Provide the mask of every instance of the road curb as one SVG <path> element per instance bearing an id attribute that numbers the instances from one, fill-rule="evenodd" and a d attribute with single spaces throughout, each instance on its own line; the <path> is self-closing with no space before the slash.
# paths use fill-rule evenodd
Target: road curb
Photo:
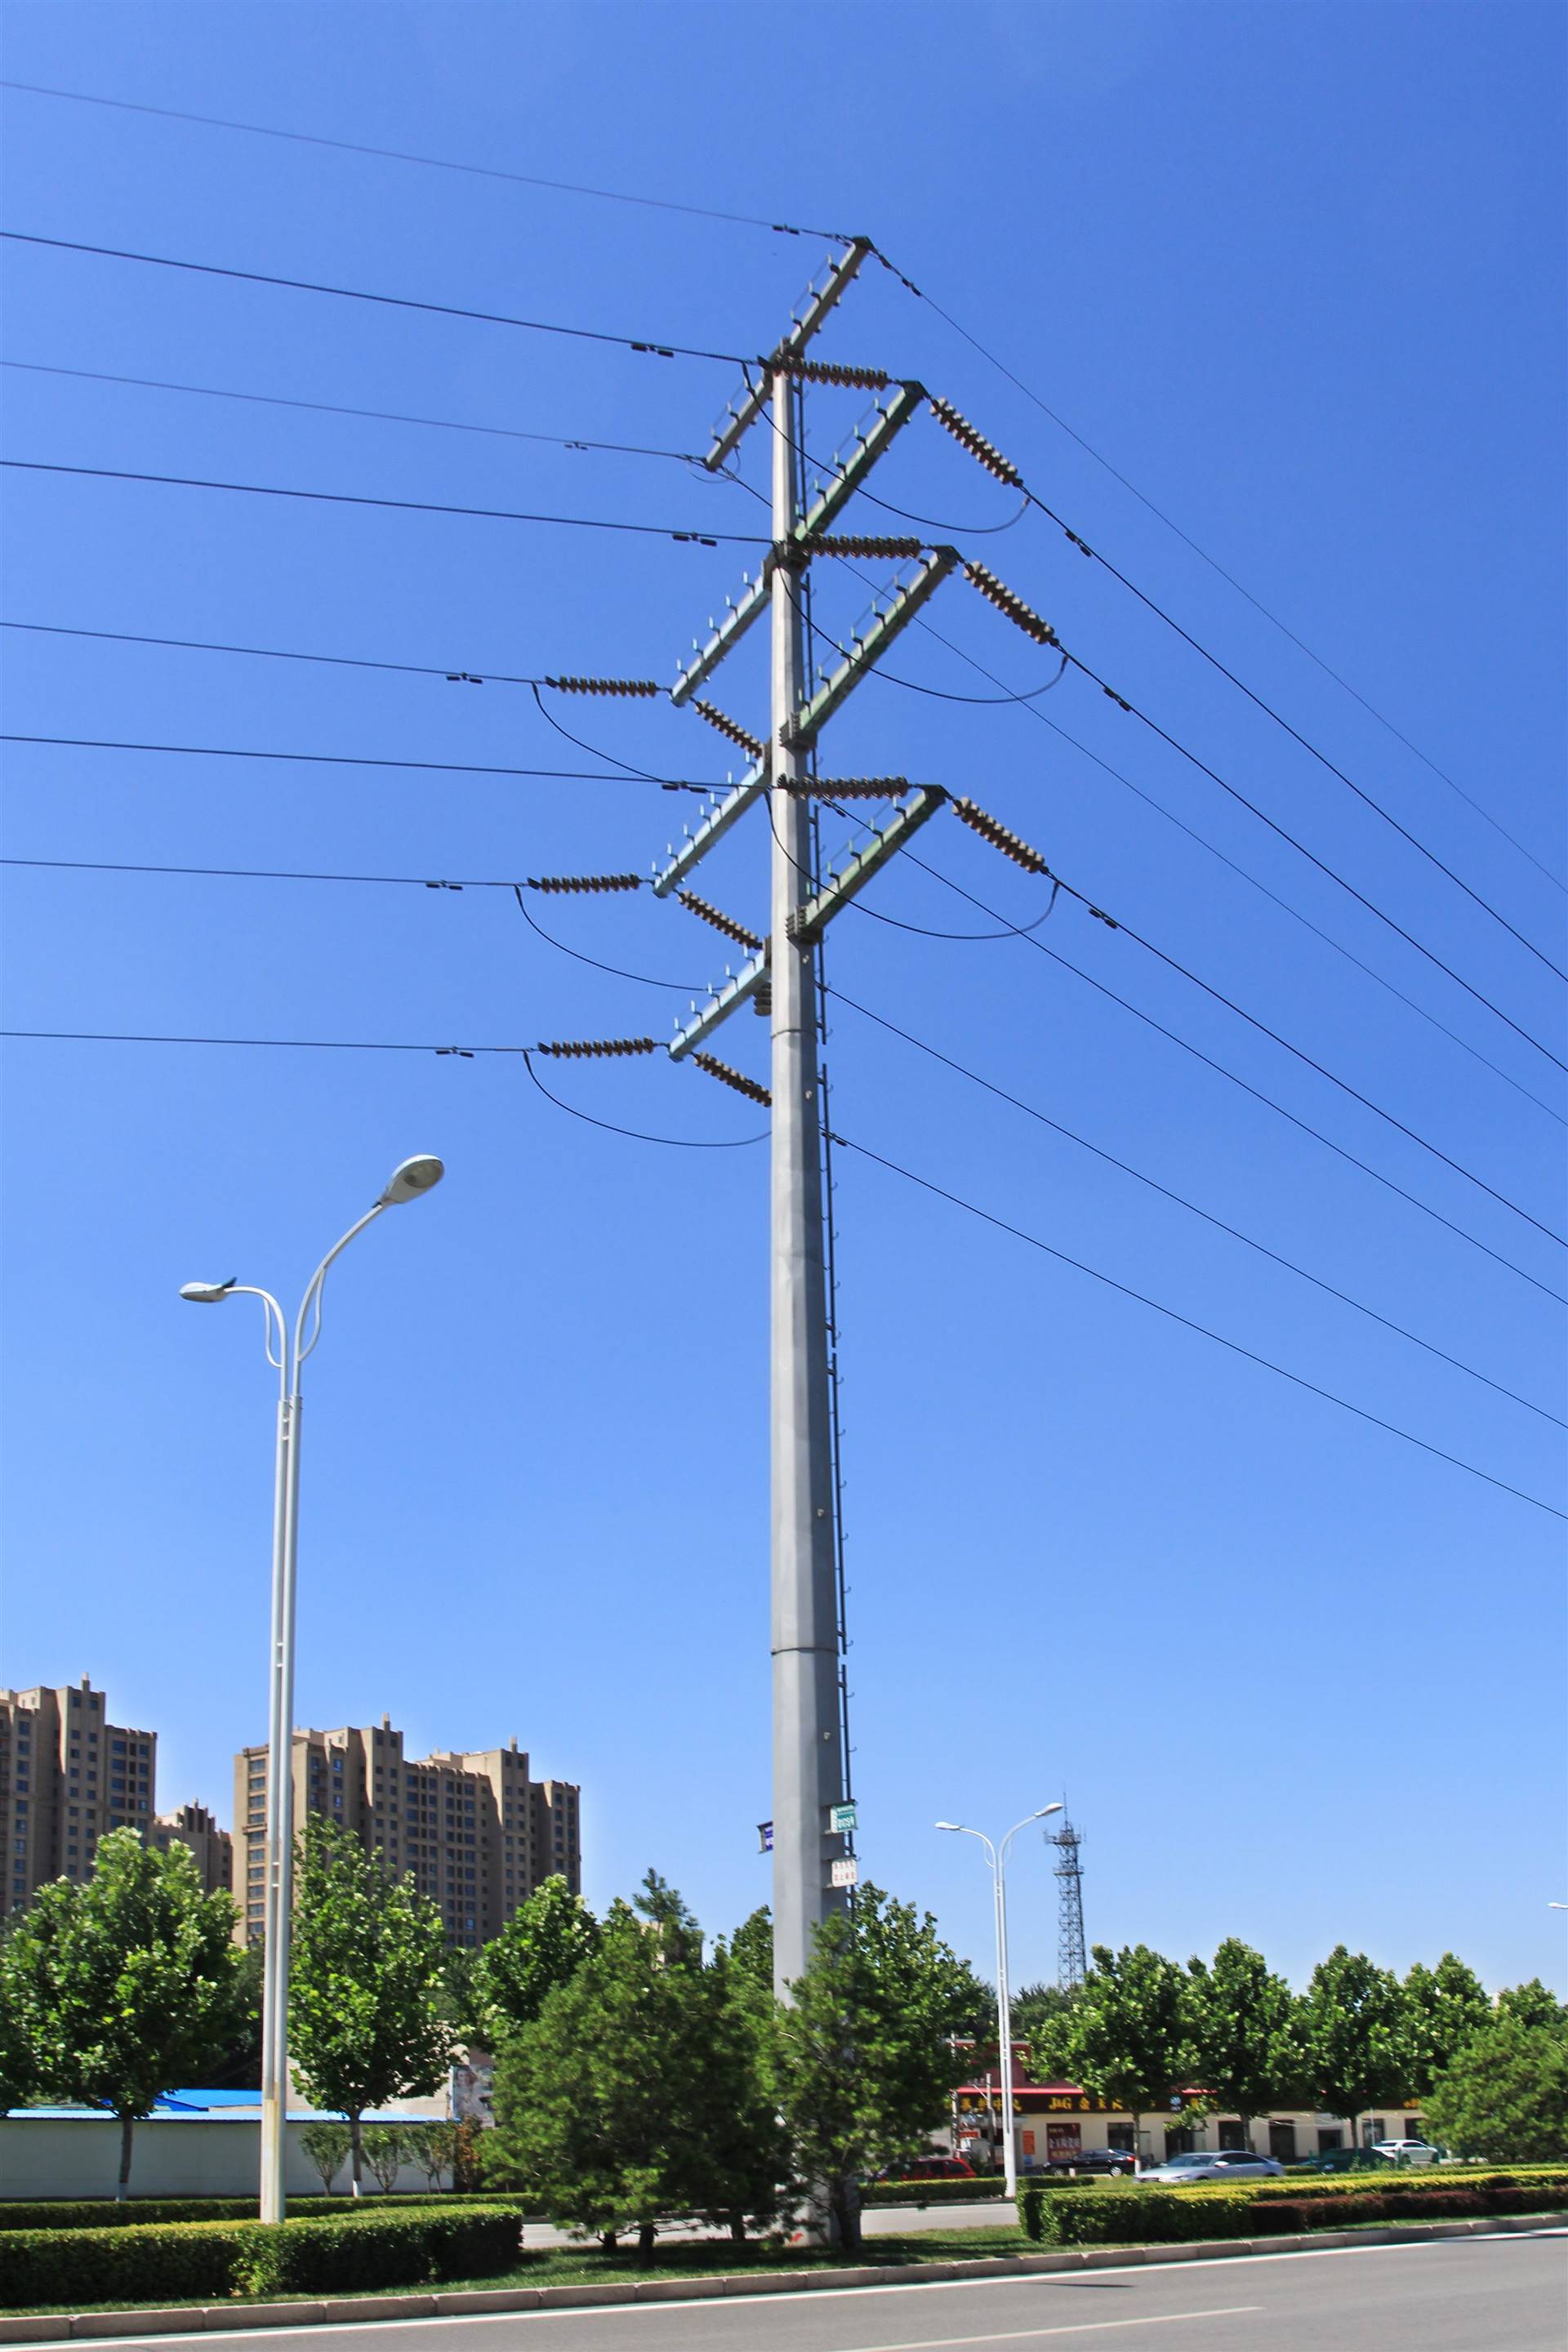
<path id="1" fill-rule="evenodd" d="M 296 2329 L 331 2324 L 668 2303 L 748 2295 L 981 2281 L 1170 2263 L 1369 2248 L 1532 2231 L 1568 2221 L 1562 2211 L 1530 2216 L 1488 2216 L 1424 2224 L 1319 2231 L 1246 2240 L 1189 2241 L 1179 2244 L 1089 2248 L 915 2263 L 888 2263 L 783 2274 L 755 2272 L 570 2285 L 383 2294 L 321 2300 L 29 2315 L 0 2314 L 0 2344 L 34 2345 L 70 2340 L 240 2331 L 270 2326 Z"/>

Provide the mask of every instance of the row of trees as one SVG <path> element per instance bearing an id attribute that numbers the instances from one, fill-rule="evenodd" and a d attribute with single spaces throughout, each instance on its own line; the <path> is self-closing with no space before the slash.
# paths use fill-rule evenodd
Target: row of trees
<path id="1" fill-rule="evenodd" d="M 1244 2129 L 1270 2110 L 1306 2107 L 1342 2118 L 1353 2140 L 1359 2117 L 1380 2106 L 1417 2098 L 1428 2127 L 1468 2153 L 1528 2159 L 1568 2153 L 1568 2106 L 1548 2094 L 1528 2124 L 1502 2081 L 1531 2073 L 1549 2085 L 1568 2055 L 1568 2012 L 1539 1980 L 1505 1990 L 1493 2002 L 1470 1968 L 1448 1952 L 1432 1969 L 1417 1963 L 1403 1979 L 1342 1945 L 1318 1964 L 1300 1996 L 1251 1947 L 1234 1937 L 1221 1944 L 1210 1962 L 1193 1958 L 1184 1968 L 1146 1947 L 1095 1948 L 1084 1985 L 1071 1995 L 1045 1985 L 1026 1988 L 1013 2004 L 1013 2032 L 1029 2042 L 1036 2076 L 1059 2074 L 1130 2110 L 1138 2127 L 1144 2115 L 1182 2105 L 1184 2123 L 1217 2112 L 1240 2117 Z M 1497 2103 L 1512 2116 L 1506 2132 L 1480 2129 L 1488 2074 L 1497 2074 Z"/>
<path id="2" fill-rule="evenodd" d="M 952 2087 L 982 2065 L 994 2015 L 992 1992 L 938 1937 L 933 1920 L 868 1886 L 851 1916 L 830 1920 L 787 2008 L 773 2000 L 771 1926 L 764 1909 L 711 1950 L 679 1895 L 651 1871 L 637 1895 L 598 1920 L 559 1877 L 545 1882 L 481 1952 L 447 1952 L 437 1907 L 335 1825 L 311 1819 L 300 1842 L 289 2042 L 296 2081 L 310 2103 L 344 2117 L 353 2188 L 390 2161 L 387 2145 L 361 2128 L 365 2112 L 437 2089 L 458 2043 L 477 2040 L 497 2052 L 496 2131 L 482 2136 L 489 2178 L 531 2190 L 558 2220 L 613 2238 L 675 2210 L 710 2214 L 737 2233 L 773 2222 L 805 2180 L 826 2185 L 843 2236 L 855 2242 L 858 2180 L 912 2156 L 943 2123 Z M 1568 2152 L 1568 2014 L 1539 1983 L 1489 1998 L 1454 1955 L 1400 1979 L 1338 1947 L 1298 1997 L 1251 1948 L 1233 1939 L 1184 1969 L 1146 1947 L 1095 1948 L 1092 1970 L 1076 1995 L 1029 1987 L 1015 2001 L 1014 2033 L 1031 2042 L 1036 2075 L 1069 2077 L 1142 2118 L 1183 2101 L 1185 2119 L 1308 2105 L 1346 2118 L 1415 2095 L 1431 2129 L 1467 2154 L 1529 2158 Z M 182 2083 L 256 2081 L 260 1952 L 233 1944 L 234 1904 L 204 1891 L 188 1851 L 153 1852 L 128 1830 L 103 1839 L 92 1879 L 46 1885 L 0 1940 L 0 2109 L 58 2098 L 107 2107 L 121 2121 L 120 2194 L 130 2180 L 134 2125 Z"/>

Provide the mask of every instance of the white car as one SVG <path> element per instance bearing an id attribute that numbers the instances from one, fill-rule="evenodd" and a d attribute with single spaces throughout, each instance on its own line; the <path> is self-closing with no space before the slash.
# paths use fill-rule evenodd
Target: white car
<path id="1" fill-rule="evenodd" d="M 1139 2180 L 1166 2186 L 1187 2185 L 1236 2179 L 1257 2179 L 1283 2176 L 1285 2167 L 1272 2158 L 1239 2149 L 1194 2152 L 1176 2156 L 1140 2172 Z"/>
<path id="2" fill-rule="evenodd" d="M 1423 2140 L 1412 2138 L 1381 2140 L 1373 2144 L 1373 2153 L 1398 2164 L 1410 2166 L 1429 2164 L 1438 2160 L 1439 2151 L 1435 2146 Z"/>

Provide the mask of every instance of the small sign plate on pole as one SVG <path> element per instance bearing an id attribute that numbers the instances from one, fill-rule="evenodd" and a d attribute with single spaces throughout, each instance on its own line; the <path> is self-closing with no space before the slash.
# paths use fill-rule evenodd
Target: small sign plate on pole
<path id="1" fill-rule="evenodd" d="M 858 1825 L 856 1805 L 852 1802 L 834 1804 L 829 1810 L 829 1822 L 830 1832 L 835 1834 L 847 1834 L 853 1832 Z"/>
<path id="2" fill-rule="evenodd" d="M 759 1851 L 769 1853 L 773 1849 L 773 1825 L 771 1821 L 758 1823 Z"/>
<path id="3" fill-rule="evenodd" d="M 831 1885 L 836 1888 L 851 1888 L 858 1884 L 858 1869 L 857 1861 L 851 1857 L 834 1859 L 831 1864 Z"/>

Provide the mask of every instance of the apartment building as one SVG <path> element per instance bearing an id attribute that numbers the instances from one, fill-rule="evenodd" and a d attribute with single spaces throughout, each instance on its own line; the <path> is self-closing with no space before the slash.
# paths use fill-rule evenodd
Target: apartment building
<path id="1" fill-rule="evenodd" d="M 5 1855 L 0 1874 L 0 1916 L 25 1906 L 39 1885 L 59 1877 L 82 1881 L 90 1875 L 99 1840 L 110 1830 L 130 1824 L 147 1836 L 155 1809 L 156 1735 L 109 1722 L 107 1697 L 84 1675 L 79 1686 L 0 1691 L 0 1829 Z"/>
<path id="2" fill-rule="evenodd" d="M 579 1788 L 570 1783 L 531 1779 L 529 1756 L 516 1745 L 485 1751 L 437 1751 L 423 1760 L 405 1757 L 403 1736 L 384 1716 L 379 1727 L 295 1730 L 292 1748 L 293 1808 L 297 1830 L 312 1815 L 337 1822 L 413 1881 L 439 1907 L 448 1944 L 477 1947 L 496 1935 L 533 1889 L 551 1874 L 562 1874 L 574 1893 L 580 1890 Z M 261 1934 L 264 1910 L 267 1752 L 264 1745 L 241 1750 L 235 1764 L 235 1892 L 242 1909 L 236 1937 L 252 1941 Z"/>
<path id="3" fill-rule="evenodd" d="M 205 1806 L 192 1803 L 156 1817 L 148 1834 L 148 1843 L 164 1852 L 175 1843 L 183 1843 L 193 1853 L 205 1893 L 233 1890 L 233 1846 L 230 1833 L 222 1828 Z"/>

